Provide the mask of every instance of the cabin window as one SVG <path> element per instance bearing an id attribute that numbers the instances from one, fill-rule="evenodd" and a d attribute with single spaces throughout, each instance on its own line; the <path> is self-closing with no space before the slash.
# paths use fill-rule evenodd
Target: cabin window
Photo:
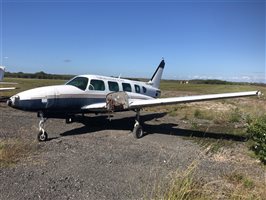
<path id="1" fill-rule="evenodd" d="M 91 90 L 104 91 L 105 90 L 105 86 L 104 81 L 100 80 L 98 80 L 92 79 L 90 82 L 89 89 Z"/>
<path id="2" fill-rule="evenodd" d="M 88 78 L 84 77 L 77 77 L 73 79 L 66 83 L 66 85 L 71 85 L 76 87 L 82 90 L 86 90 L 88 82 Z"/>
<path id="3" fill-rule="evenodd" d="M 140 93 L 140 86 L 138 85 L 134 85 L 136 93 Z"/>
<path id="4" fill-rule="evenodd" d="M 156 97 L 160 97 L 161 93 L 161 91 L 159 90 L 157 90 L 155 95 Z"/>
<path id="5" fill-rule="evenodd" d="M 142 87 L 144 93 L 146 93 L 147 89 L 144 87 Z"/>
<path id="6" fill-rule="evenodd" d="M 108 86 L 110 91 L 114 91 L 115 92 L 119 91 L 119 87 L 117 82 L 109 81 L 108 82 Z"/>
<path id="7" fill-rule="evenodd" d="M 126 83 L 122 83 L 123 89 L 123 91 L 131 92 L 132 91 L 131 86 L 130 84 Z"/>

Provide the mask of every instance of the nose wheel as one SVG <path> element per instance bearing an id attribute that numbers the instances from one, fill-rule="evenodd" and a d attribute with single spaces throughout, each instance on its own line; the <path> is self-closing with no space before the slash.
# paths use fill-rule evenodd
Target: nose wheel
<path id="1" fill-rule="evenodd" d="M 42 142 L 47 141 L 48 137 L 48 135 L 46 131 L 44 129 L 44 123 L 45 123 L 47 119 L 43 117 L 43 114 L 41 113 L 39 114 L 40 118 L 39 127 L 39 132 L 37 136 L 37 140 L 40 142 Z"/>
<path id="2" fill-rule="evenodd" d="M 142 138 L 144 136 L 144 132 L 142 126 L 140 124 L 140 110 L 136 110 L 136 116 L 134 128 L 132 132 L 134 137 L 137 139 Z"/>
<path id="3" fill-rule="evenodd" d="M 40 142 L 47 141 L 48 137 L 48 134 L 43 130 L 39 131 L 39 132 L 37 136 L 37 140 Z"/>

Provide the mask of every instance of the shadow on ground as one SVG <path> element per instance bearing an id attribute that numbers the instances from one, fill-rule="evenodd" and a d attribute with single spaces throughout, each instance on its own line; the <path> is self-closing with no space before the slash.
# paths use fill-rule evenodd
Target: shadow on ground
<path id="1" fill-rule="evenodd" d="M 167 113 L 159 113 L 154 114 L 147 114 L 141 116 L 141 120 L 145 134 L 146 135 L 155 133 L 159 134 L 189 137 L 207 138 L 228 140 L 237 141 L 246 141 L 246 137 L 226 133 L 226 134 L 207 132 L 197 131 L 178 128 L 178 124 L 172 123 L 145 124 L 145 122 L 156 119 L 164 117 Z M 84 134 L 91 133 L 103 130 L 125 130 L 132 131 L 135 121 L 135 116 L 130 117 L 126 117 L 122 118 L 109 120 L 108 116 L 102 115 L 104 116 L 86 117 L 79 117 L 75 118 L 75 122 L 84 124 L 83 127 L 64 132 L 65 133 L 59 134 L 62 136 L 67 136 Z"/>

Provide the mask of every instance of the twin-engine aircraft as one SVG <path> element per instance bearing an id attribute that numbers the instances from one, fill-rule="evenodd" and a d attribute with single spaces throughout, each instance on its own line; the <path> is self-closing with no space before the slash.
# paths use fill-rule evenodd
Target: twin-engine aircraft
<path id="1" fill-rule="evenodd" d="M 80 75 L 75 77 L 63 85 L 50 86 L 37 88 L 25 91 L 11 97 L 7 102 L 8 105 L 14 108 L 27 111 L 37 112 L 40 119 L 39 128 L 39 132 L 37 137 L 39 141 L 45 141 L 49 138 L 44 128 L 45 121 L 49 118 L 61 118 L 66 119 L 66 123 L 71 123 L 77 114 L 94 113 L 108 113 L 132 110 L 136 112 L 136 118 L 133 131 L 134 138 L 141 138 L 144 134 L 140 121 L 140 109 L 146 107 L 193 102 L 200 101 L 220 99 L 240 97 L 255 96 L 261 95 L 259 91 L 254 91 L 231 93 L 215 94 L 192 96 L 164 98 L 159 98 L 161 92 L 159 88 L 161 79 L 165 64 L 164 60 L 162 60 L 151 78 L 149 82 L 143 82 L 111 77 L 92 75 Z"/>
<path id="2" fill-rule="evenodd" d="M 1 81 L 3 80 L 5 71 L 5 67 L 1 66 L 0 67 L 0 84 L 16 84 L 16 83 L 2 82 Z M 1 91 L 5 91 L 17 89 L 14 87 L 4 87 L 6 88 L 1 87 L 0 90 Z"/>

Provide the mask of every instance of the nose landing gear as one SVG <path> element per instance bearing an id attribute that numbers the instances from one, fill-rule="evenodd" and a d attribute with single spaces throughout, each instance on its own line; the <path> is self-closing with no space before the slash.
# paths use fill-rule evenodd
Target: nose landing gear
<path id="1" fill-rule="evenodd" d="M 138 139 L 144 136 L 144 132 L 142 126 L 140 124 L 140 110 L 138 110 L 140 109 L 136 110 L 136 117 L 133 131 L 132 132 L 134 137 Z"/>
<path id="2" fill-rule="evenodd" d="M 37 140 L 40 142 L 42 142 L 47 141 L 48 137 L 48 135 L 44 129 L 44 124 L 46 121 L 48 119 L 43 117 L 43 113 L 38 113 L 39 117 L 40 117 L 39 128 L 39 132 L 37 136 Z"/>

